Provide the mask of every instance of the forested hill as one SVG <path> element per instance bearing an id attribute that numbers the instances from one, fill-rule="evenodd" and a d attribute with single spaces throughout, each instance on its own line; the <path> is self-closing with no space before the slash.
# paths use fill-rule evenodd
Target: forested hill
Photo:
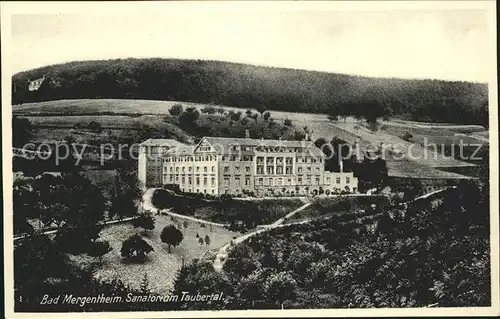
<path id="1" fill-rule="evenodd" d="M 118 98 L 185 101 L 203 103 L 212 103 L 253 109 L 261 104 L 271 110 L 280 110 L 316 113 L 327 113 L 337 115 L 348 114 L 364 116 L 382 116 L 387 114 L 413 120 L 488 125 L 488 89 L 486 84 L 432 80 L 410 80 L 374 78 L 301 70 L 265 67 L 214 61 L 159 59 L 121 59 L 117 60 L 74 62 L 46 67 L 19 73 L 13 76 L 13 104 L 50 100 L 94 98 Z M 38 90 L 28 91 L 29 80 L 34 79 L 46 77 Z"/>

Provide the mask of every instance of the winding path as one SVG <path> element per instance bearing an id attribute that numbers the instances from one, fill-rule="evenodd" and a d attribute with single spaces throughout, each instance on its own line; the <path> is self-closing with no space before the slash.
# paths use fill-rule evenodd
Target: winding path
<path id="1" fill-rule="evenodd" d="M 160 188 L 151 188 L 147 189 L 143 195 L 141 205 L 142 203 L 142 209 L 148 211 L 156 212 L 160 212 L 174 217 L 191 221 L 203 224 L 215 226 L 222 227 L 228 226 L 228 224 L 224 224 L 218 223 L 213 222 L 184 215 L 171 212 L 169 209 L 162 209 L 160 210 L 152 204 L 152 197 L 155 190 Z"/>
<path id="2" fill-rule="evenodd" d="M 308 202 L 303 205 L 279 219 L 275 222 L 269 225 L 260 226 L 261 228 L 255 231 L 245 234 L 234 239 L 230 242 L 221 247 L 218 251 L 213 264 L 215 271 L 221 271 L 224 264 L 227 261 L 228 255 L 232 247 L 239 244 L 252 237 L 261 233 L 269 231 L 273 229 L 294 224 L 300 224 L 308 222 L 307 220 L 295 223 L 289 224 L 283 224 L 284 221 L 292 216 L 308 207 L 313 203 Z"/>

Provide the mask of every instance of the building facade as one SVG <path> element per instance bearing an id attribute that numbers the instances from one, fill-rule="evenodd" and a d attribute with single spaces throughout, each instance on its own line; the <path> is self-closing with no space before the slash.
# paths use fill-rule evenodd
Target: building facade
<path id="1" fill-rule="evenodd" d="M 179 143 L 174 145 L 170 140 L 149 140 L 141 145 L 139 156 L 139 179 L 144 187 L 174 185 L 184 192 L 218 195 L 227 194 L 235 195 L 282 196 L 332 193 L 344 191 L 357 192 L 357 179 L 352 173 L 324 171 L 325 155 L 310 141 L 295 141 L 236 138 L 204 137 L 195 147 Z M 147 156 L 146 151 L 152 148 L 152 143 L 158 143 L 157 153 L 149 151 L 152 155 Z"/>

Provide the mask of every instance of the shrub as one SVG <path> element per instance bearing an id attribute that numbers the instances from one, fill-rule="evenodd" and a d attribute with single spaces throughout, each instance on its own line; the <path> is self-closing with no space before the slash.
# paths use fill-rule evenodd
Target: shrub
<path id="1" fill-rule="evenodd" d="M 143 239 L 137 234 L 131 236 L 123 242 L 121 250 L 121 257 L 127 258 L 138 261 L 143 261 L 148 253 L 152 252 L 155 249 L 150 245 Z"/>
<path id="2" fill-rule="evenodd" d="M 183 106 L 180 104 L 174 104 L 169 111 L 170 114 L 174 116 L 179 116 L 183 111 Z"/>

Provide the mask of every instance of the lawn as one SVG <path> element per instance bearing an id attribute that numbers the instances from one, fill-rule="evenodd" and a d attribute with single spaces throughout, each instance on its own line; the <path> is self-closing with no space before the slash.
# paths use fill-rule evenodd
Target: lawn
<path id="1" fill-rule="evenodd" d="M 252 228 L 258 225 L 269 224 L 277 220 L 304 204 L 300 199 L 282 199 L 240 200 L 234 199 L 224 201 L 220 200 L 206 201 L 202 199 L 183 196 L 174 196 L 162 190 L 155 190 L 152 201 L 156 207 L 162 209 L 171 208 L 174 213 L 193 217 L 217 223 L 226 224 L 241 223 L 245 224 L 247 228 Z"/>
<path id="2" fill-rule="evenodd" d="M 142 229 L 135 228 L 129 223 L 110 226 L 101 231 L 100 237 L 104 240 L 108 240 L 113 250 L 104 256 L 102 265 L 97 266 L 96 277 L 103 279 L 109 279 L 118 278 L 135 288 L 139 288 L 145 272 L 149 280 L 149 287 L 152 291 L 160 293 L 168 293 L 173 287 L 177 272 L 180 268 L 183 260 L 187 263 L 223 246 L 238 234 L 219 227 L 201 227 L 198 223 L 188 222 L 187 228 L 182 227 L 183 221 L 164 215 L 156 216 L 156 225 L 154 230 L 144 233 Z M 144 263 L 134 263 L 124 262 L 119 254 L 123 240 L 138 232 L 155 249 L 148 256 Z M 184 235 L 184 239 L 178 247 L 172 247 L 171 253 L 168 253 L 168 246 L 160 241 L 161 230 L 166 226 L 171 224 L 178 224 Z M 93 258 L 86 255 L 78 255 L 71 258 L 82 267 L 87 266 L 95 262 Z M 207 234 L 211 240 L 210 245 L 199 245 L 197 235 L 204 238 Z"/>
<path id="3" fill-rule="evenodd" d="M 312 204 L 285 221 L 286 224 L 309 219 L 326 218 L 332 216 L 349 215 L 358 216 L 360 210 L 364 210 L 373 204 L 380 205 L 381 207 L 387 204 L 387 199 L 384 197 L 373 197 L 369 196 L 363 197 L 348 197 L 338 196 L 340 197 L 324 198 L 317 198 Z"/>
<path id="4" fill-rule="evenodd" d="M 345 122 L 340 121 L 335 125 L 347 131 L 360 136 L 364 140 L 370 142 L 375 146 L 380 145 L 381 141 L 387 146 L 393 146 L 397 149 L 402 150 L 405 158 L 408 158 L 412 161 L 423 166 L 434 167 L 450 167 L 469 166 L 470 164 L 451 158 L 444 157 L 440 154 L 435 155 L 433 151 L 425 151 L 423 147 L 419 144 L 405 141 L 399 137 L 380 130 L 374 132 L 358 124 L 354 121 L 349 121 Z M 411 145 L 411 157 L 409 152 Z"/>

